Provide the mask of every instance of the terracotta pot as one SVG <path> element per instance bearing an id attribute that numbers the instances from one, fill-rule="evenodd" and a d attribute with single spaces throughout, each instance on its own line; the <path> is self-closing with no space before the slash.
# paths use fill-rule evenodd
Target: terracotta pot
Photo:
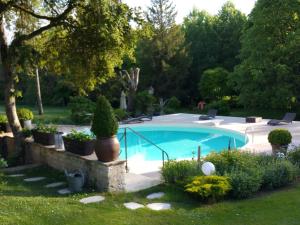
<path id="1" fill-rule="evenodd" d="M 72 140 L 65 137 L 63 137 L 64 144 L 66 152 L 67 151 L 76 154 L 78 154 L 82 156 L 86 156 L 91 154 L 94 152 L 95 144 L 95 140 L 88 141 L 84 141 Z"/>
<path id="2" fill-rule="evenodd" d="M 285 155 L 287 154 L 287 150 L 288 146 L 286 145 L 279 145 L 271 144 L 272 148 L 272 152 L 274 156 L 275 155 L 276 157 L 277 153 L 284 153 Z"/>
<path id="3" fill-rule="evenodd" d="M 120 144 L 116 136 L 112 136 L 114 137 L 105 138 L 101 138 L 96 140 L 95 148 L 95 152 L 99 161 L 106 162 L 110 162 L 118 159 L 120 151 Z"/>

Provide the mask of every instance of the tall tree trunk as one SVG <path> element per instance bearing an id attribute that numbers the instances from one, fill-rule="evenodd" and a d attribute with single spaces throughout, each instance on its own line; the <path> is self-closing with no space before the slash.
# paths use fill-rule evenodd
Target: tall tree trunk
<path id="1" fill-rule="evenodd" d="M 39 71 L 38 67 L 36 67 L 36 91 L 37 97 L 38 109 L 39 115 L 43 115 L 43 109 L 42 100 L 40 86 Z"/>
<path id="2" fill-rule="evenodd" d="M 22 149 L 21 142 L 22 144 L 22 132 L 21 134 L 22 128 L 19 119 L 17 115 L 16 108 L 15 88 L 14 77 L 12 71 L 11 57 L 9 55 L 9 51 L 7 39 L 5 32 L 4 23 L 4 19 L 1 15 L 0 22 L 0 52 L 2 68 L 1 71 L 1 75 L 4 79 L 4 86 L 5 84 L 4 90 L 5 102 L 6 114 L 14 136 L 15 138 L 15 152 L 17 157 L 21 155 Z"/>

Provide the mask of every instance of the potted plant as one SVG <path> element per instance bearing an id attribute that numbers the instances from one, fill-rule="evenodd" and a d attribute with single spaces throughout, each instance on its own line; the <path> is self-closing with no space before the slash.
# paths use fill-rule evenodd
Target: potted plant
<path id="1" fill-rule="evenodd" d="M 100 96 L 97 102 L 95 111 L 92 124 L 91 131 L 96 135 L 97 139 L 95 145 L 95 152 L 97 156 L 99 161 L 106 162 L 114 161 L 118 158 L 120 150 L 120 144 L 116 136 L 118 129 L 118 123 L 113 110 L 110 104 L 104 96 Z"/>
<path id="2" fill-rule="evenodd" d="M 6 133 L 11 132 L 11 129 L 7 119 L 6 115 L 0 115 L 0 130 L 1 132 L 5 132 Z"/>
<path id="3" fill-rule="evenodd" d="M 95 139 L 94 135 L 90 134 L 87 134 L 83 132 L 79 132 L 75 130 L 72 130 L 71 133 L 70 133 L 65 136 L 63 136 L 63 138 L 65 149 L 66 151 L 71 152 L 75 154 L 80 154 L 78 155 L 84 156 L 92 154 L 94 152 L 95 144 Z"/>
<path id="4" fill-rule="evenodd" d="M 35 142 L 44 145 L 55 145 L 55 137 L 57 134 L 61 135 L 63 133 L 58 132 L 57 127 L 53 125 L 49 125 L 39 124 L 32 130 L 32 134 Z"/>
<path id="5" fill-rule="evenodd" d="M 269 143 L 272 145 L 272 150 L 274 155 L 275 155 L 279 152 L 284 152 L 282 153 L 286 154 L 288 145 L 290 144 L 292 140 L 292 136 L 290 132 L 288 130 L 284 129 L 277 129 L 273 130 L 269 133 L 268 138 Z"/>
<path id="6" fill-rule="evenodd" d="M 34 118 L 33 113 L 31 110 L 25 108 L 21 108 L 17 110 L 17 114 L 20 120 L 21 126 L 24 128 L 30 129 L 32 128 L 32 124 L 31 122 L 33 119 Z"/>

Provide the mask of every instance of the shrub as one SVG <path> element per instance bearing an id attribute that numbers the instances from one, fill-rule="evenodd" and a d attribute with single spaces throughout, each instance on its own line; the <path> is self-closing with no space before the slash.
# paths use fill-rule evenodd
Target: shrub
<path id="1" fill-rule="evenodd" d="M 115 135 L 117 133 L 118 129 L 118 123 L 113 110 L 109 102 L 104 96 L 100 96 L 97 102 L 93 120 L 92 125 L 91 131 L 98 137 L 96 138 L 107 137 L 111 137 Z"/>
<path id="2" fill-rule="evenodd" d="M 116 116 L 119 121 L 123 120 L 127 118 L 127 112 L 125 110 L 118 108 L 119 109 L 114 109 L 115 116 Z"/>
<path id="3" fill-rule="evenodd" d="M 43 133 L 47 133 L 56 134 L 58 131 L 57 126 L 53 125 L 37 124 L 37 125 L 34 130 L 35 131 Z"/>
<path id="4" fill-rule="evenodd" d="M 262 172 L 258 167 L 256 168 L 250 168 L 246 170 L 237 169 L 233 169 L 233 170 L 224 174 L 229 177 L 230 183 L 232 188 L 230 192 L 230 196 L 237 199 L 246 198 L 252 195 L 258 191 L 260 189 L 262 181 Z"/>
<path id="5" fill-rule="evenodd" d="M 155 97 L 152 95 L 147 92 L 149 91 L 143 91 L 138 93 L 137 92 L 135 99 L 135 103 L 136 111 L 138 111 L 142 113 L 147 113 L 152 110 L 153 105 L 155 102 Z"/>
<path id="6" fill-rule="evenodd" d="M 198 175 L 203 175 L 203 174 L 199 168 L 198 162 L 190 160 L 191 161 L 187 160 L 178 161 L 172 160 L 173 161 L 166 162 L 163 168 L 162 169 L 162 175 L 165 181 L 166 182 L 170 184 L 175 184 L 179 185 L 183 187 L 187 182 L 187 180 L 191 177 Z"/>
<path id="7" fill-rule="evenodd" d="M 75 96 L 77 97 L 71 97 L 69 105 L 69 107 L 71 110 L 71 120 L 77 124 L 86 124 L 90 123 L 92 119 L 92 115 L 95 109 L 95 103 L 87 98 L 85 97 L 79 96 Z"/>
<path id="8" fill-rule="evenodd" d="M 6 161 L 2 158 L 1 159 L 1 154 L 0 156 L 0 168 L 4 168 L 8 166 Z"/>
<path id="9" fill-rule="evenodd" d="M 194 178 L 193 178 L 192 182 L 188 184 L 184 187 L 186 192 L 194 194 L 199 197 L 203 200 L 215 201 L 220 199 L 224 197 L 231 189 L 231 188 L 228 177 L 216 176 L 198 176 Z"/>
<path id="10" fill-rule="evenodd" d="M 296 148 L 288 152 L 287 157 L 287 159 L 295 165 L 298 165 L 296 166 L 300 167 L 300 148 L 298 148 L 300 147 Z"/>
<path id="11" fill-rule="evenodd" d="M 7 123 L 8 121 L 7 116 L 5 115 L 0 115 L 0 123 Z"/>
<path id="12" fill-rule="evenodd" d="M 274 157 L 274 159 L 270 161 L 263 165 L 264 169 L 263 180 L 262 186 L 265 188 L 269 189 L 273 189 L 285 186 L 295 181 L 298 172 L 297 167 L 287 160 L 283 159 L 275 159 Z"/>
<path id="13" fill-rule="evenodd" d="M 24 138 L 27 138 L 32 136 L 32 131 L 29 129 L 25 129 L 27 128 L 23 129 L 22 128 L 22 133 Z"/>
<path id="14" fill-rule="evenodd" d="M 224 100 L 217 100 L 219 101 L 214 101 L 208 104 L 206 107 L 208 110 L 211 109 L 217 109 L 219 114 L 225 115 L 229 115 L 230 111 L 230 108 L 228 102 Z"/>
<path id="15" fill-rule="evenodd" d="M 269 133 L 268 138 L 269 142 L 274 145 L 287 145 L 291 143 L 292 137 L 291 133 L 288 130 L 284 129 L 274 129 Z"/>
<path id="16" fill-rule="evenodd" d="M 166 107 L 172 109 L 179 109 L 181 105 L 181 102 L 174 96 L 170 98 L 167 103 Z"/>
<path id="17" fill-rule="evenodd" d="M 17 110 L 17 114 L 20 120 L 26 121 L 27 120 L 32 120 L 34 118 L 33 113 L 32 111 L 26 108 L 21 108 Z"/>
<path id="18" fill-rule="evenodd" d="M 68 134 L 64 137 L 70 140 L 75 140 L 83 142 L 90 141 L 94 139 L 95 138 L 94 135 L 85 133 L 86 132 L 80 132 L 73 129 L 72 128 L 71 133 Z"/>

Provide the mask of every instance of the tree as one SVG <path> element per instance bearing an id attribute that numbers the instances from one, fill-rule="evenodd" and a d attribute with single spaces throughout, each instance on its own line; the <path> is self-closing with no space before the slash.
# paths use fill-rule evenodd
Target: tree
<path id="1" fill-rule="evenodd" d="M 20 146 L 19 142 L 21 139 L 21 126 L 16 111 L 16 74 L 21 51 L 20 50 L 23 46 L 46 32 L 52 30 L 52 37 L 58 38 L 56 44 L 63 44 L 64 50 L 58 45 L 52 48 L 54 52 L 49 53 L 49 58 L 55 54 L 59 56 L 56 61 L 56 64 L 62 73 L 77 76 L 78 80 L 85 81 L 81 87 L 86 83 L 90 84 L 89 88 L 96 82 L 104 81 L 106 76 L 110 76 L 115 65 L 121 62 L 122 54 L 123 50 L 127 48 L 126 43 L 127 37 L 130 32 L 129 18 L 131 18 L 131 14 L 127 6 L 116 0 L 107 1 L 93 0 L 80 1 L 76 0 L 49 1 L 43 0 L 25 1 L 9 0 L 0 0 L 0 42 L 1 64 L 2 68 L 1 73 L 5 81 L 5 99 L 6 113 L 14 134 L 17 146 Z M 11 43 L 8 42 L 8 35 L 5 27 L 6 23 L 15 29 L 10 31 L 14 33 Z M 49 38 L 46 43 L 53 43 L 54 39 Z M 17 147 L 17 153 L 21 149 Z M 113 32 L 117 31 L 119 35 Z"/>
<path id="2" fill-rule="evenodd" d="M 240 91 L 240 101 L 245 107 L 282 109 L 287 110 L 294 106 L 299 95 L 300 73 L 300 59 L 299 48 L 300 44 L 299 40 L 300 36 L 300 5 L 298 1 L 294 0 L 288 0 L 284 1 L 278 0 L 258 0 L 249 18 L 246 29 L 242 37 L 241 64 L 237 66 L 231 80 L 235 82 L 238 91 Z"/>

